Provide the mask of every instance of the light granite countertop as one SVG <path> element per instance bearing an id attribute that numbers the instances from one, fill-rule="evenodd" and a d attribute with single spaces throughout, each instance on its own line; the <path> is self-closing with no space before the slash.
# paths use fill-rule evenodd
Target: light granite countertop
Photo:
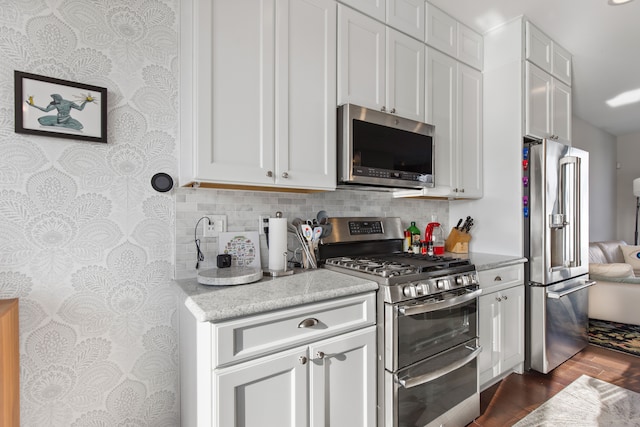
<path id="1" fill-rule="evenodd" d="M 504 255 L 483 253 L 472 253 L 466 254 L 461 254 L 447 253 L 447 255 L 463 259 L 469 259 L 475 266 L 477 271 L 482 271 L 496 268 L 505 267 L 517 264 L 526 263 L 527 261 L 526 257 Z"/>
<path id="2" fill-rule="evenodd" d="M 208 286 L 199 284 L 196 278 L 175 280 L 182 301 L 198 321 L 205 322 L 209 321 L 216 322 L 304 304 L 322 301 L 377 290 L 379 285 L 374 281 L 355 277 L 320 268 L 315 270 L 298 270 L 294 275 L 275 278 L 266 277 L 257 282 L 249 284 L 228 286 Z"/>

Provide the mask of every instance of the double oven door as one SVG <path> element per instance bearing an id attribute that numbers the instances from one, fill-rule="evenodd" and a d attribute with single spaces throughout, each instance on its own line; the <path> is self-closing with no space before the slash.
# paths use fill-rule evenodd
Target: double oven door
<path id="1" fill-rule="evenodd" d="M 432 297 L 394 304 L 385 304 L 385 347 L 384 393 L 385 403 L 384 425 L 396 427 L 422 427 L 437 419 L 451 409 L 462 403 L 468 406 L 471 400 L 471 413 L 462 416 L 472 417 L 463 423 L 469 422 L 479 414 L 479 399 L 476 404 L 478 393 L 477 357 L 481 350 L 477 343 L 478 321 L 478 297 L 482 290 L 475 287 L 445 293 Z"/>

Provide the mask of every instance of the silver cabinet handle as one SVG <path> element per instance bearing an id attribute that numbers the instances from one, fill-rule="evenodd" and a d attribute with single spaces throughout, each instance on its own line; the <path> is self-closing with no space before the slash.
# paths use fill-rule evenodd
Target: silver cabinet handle
<path id="1" fill-rule="evenodd" d="M 494 281 L 502 281 L 502 280 L 501 276 L 496 276 L 494 279 Z"/>
<path id="2" fill-rule="evenodd" d="M 496 297 L 496 301 L 499 302 L 503 301 L 502 300 L 502 298 L 498 297 Z"/>
<path id="3" fill-rule="evenodd" d="M 390 111 L 390 113 L 395 114 L 396 113 L 396 109 L 394 108 L 393 107 Z"/>
<path id="4" fill-rule="evenodd" d="M 466 192 L 465 191 L 464 188 L 460 189 L 461 194 L 462 193 Z"/>
<path id="5" fill-rule="evenodd" d="M 287 172 L 283 172 L 281 176 L 283 176 L 281 177 L 285 179 L 289 178 L 289 176 Z"/>
<path id="6" fill-rule="evenodd" d="M 273 172 L 271 171 L 267 171 L 266 176 L 269 177 L 273 177 Z"/>
<path id="7" fill-rule="evenodd" d="M 504 295 L 503 300 L 507 300 L 508 298 L 509 297 L 505 296 Z"/>
<path id="8" fill-rule="evenodd" d="M 386 112 L 386 107 L 384 106 L 382 106 L 381 110 L 382 112 Z"/>
<path id="9" fill-rule="evenodd" d="M 298 328 L 307 328 L 312 327 L 318 324 L 319 323 L 318 319 L 314 318 L 309 318 L 305 319 L 298 324 Z"/>
<path id="10" fill-rule="evenodd" d="M 308 360 L 307 357 L 303 356 L 300 356 L 299 359 L 299 363 L 303 365 L 305 365 L 306 364 Z"/>
<path id="11" fill-rule="evenodd" d="M 319 359 L 323 359 L 325 357 L 325 353 L 321 351 L 318 351 L 316 354 L 316 358 Z"/>

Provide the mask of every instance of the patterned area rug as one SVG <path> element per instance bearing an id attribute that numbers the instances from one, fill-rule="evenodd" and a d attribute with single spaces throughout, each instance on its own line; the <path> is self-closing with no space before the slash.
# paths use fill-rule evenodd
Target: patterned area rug
<path id="1" fill-rule="evenodd" d="M 593 319 L 589 319 L 589 343 L 595 345 L 631 354 L 640 357 L 640 326 L 599 320 Z"/>
<path id="2" fill-rule="evenodd" d="M 554 427 L 579 427 L 604 426 L 608 427 L 635 426 L 640 425 L 640 394 L 588 376 L 584 374 L 513 426 L 515 427 L 545 426 Z"/>

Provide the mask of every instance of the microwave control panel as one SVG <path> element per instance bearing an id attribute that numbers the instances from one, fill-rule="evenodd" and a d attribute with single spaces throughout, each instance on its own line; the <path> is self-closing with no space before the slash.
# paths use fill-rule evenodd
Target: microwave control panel
<path id="1" fill-rule="evenodd" d="M 397 179 L 409 181 L 422 182 L 428 183 L 432 181 L 432 176 L 412 172 L 398 171 L 358 166 L 353 166 L 353 175 L 387 179 Z"/>

